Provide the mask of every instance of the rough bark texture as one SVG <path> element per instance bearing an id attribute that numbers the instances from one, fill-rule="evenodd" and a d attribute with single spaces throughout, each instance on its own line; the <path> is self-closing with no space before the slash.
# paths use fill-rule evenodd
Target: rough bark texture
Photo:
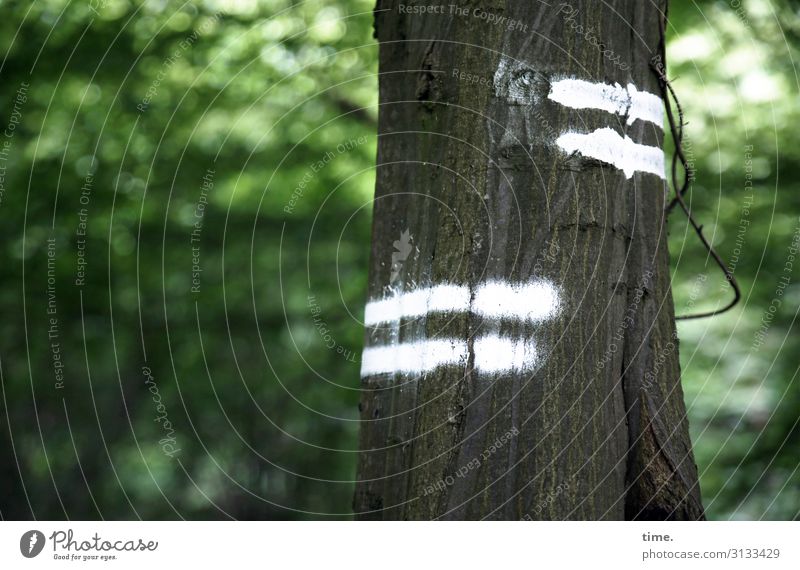
<path id="1" fill-rule="evenodd" d="M 535 338 L 547 358 L 533 374 L 476 374 L 471 367 L 444 367 L 423 375 L 378 375 L 363 379 L 359 469 L 353 511 L 364 519 L 694 519 L 703 518 L 681 387 L 664 218 L 666 183 L 655 175 L 638 173 L 629 179 L 615 167 L 559 151 L 553 140 L 564 131 L 610 127 L 640 143 L 661 146 L 663 133 L 653 125 L 600 111 L 570 109 L 547 99 L 551 80 L 568 76 L 627 85 L 657 94 L 657 79 L 648 66 L 658 47 L 661 5 L 634 0 L 574 1 L 558 4 L 518 0 L 458 3 L 468 13 L 408 14 L 393 0 L 380 0 L 376 9 L 376 35 L 380 43 L 380 131 L 369 290 L 371 300 L 386 297 L 391 282 L 395 289 L 446 282 L 475 286 L 493 277 L 522 283 L 533 277 L 546 277 L 561 288 L 564 304 L 557 318 L 538 325 L 515 322 L 490 323 L 471 313 L 434 315 L 388 327 L 367 327 L 366 345 L 446 336 L 470 339 L 486 329 L 521 338 Z M 409 229 L 414 247 L 392 281 L 392 246 Z M 474 14 L 474 8 L 521 22 L 513 29 L 490 23 Z M 616 62 L 586 38 L 589 27 L 603 49 L 620 57 Z M 505 65 L 504 80 L 495 72 Z"/>

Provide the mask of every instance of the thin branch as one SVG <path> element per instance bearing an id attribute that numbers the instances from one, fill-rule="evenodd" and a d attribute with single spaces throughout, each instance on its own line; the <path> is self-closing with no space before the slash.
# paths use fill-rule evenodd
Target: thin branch
<path id="1" fill-rule="evenodd" d="M 670 82 L 666 77 L 665 40 L 665 32 L 667 16 L 665 11 L 661 19 L 659 48 L 661 68 L 651 60 L 650 67 L 657 75 L 670 129 L 675 145 L 671 168 L 671 184 L 675 192 L 675 196 L 664 210 L 667 216 L 676 204 L 681 206 L 690 224 L 695 231 L 702 244 L 723 272 L 726 280 L 734 290 L 734 297 L 725 307 L 716 310 L 693 314 L 676 316 L 680 320 L 703 318 L 719 315 L 733 308 L 741 298 L 741 292 L 738 284 L 732 272 L 703 234 L 702 226 L 698 224 L 684 198 L 694 178 L 694 174 L 687 161 L 683 149 L 683 112 L 676 94 Z M 678 181 L 678 165 L 679 161 L 683 169 L 683 177 L 679 185 Z M 677 123 L 672 106 L 672 100 L 674 100 L 678 115 Z"/>

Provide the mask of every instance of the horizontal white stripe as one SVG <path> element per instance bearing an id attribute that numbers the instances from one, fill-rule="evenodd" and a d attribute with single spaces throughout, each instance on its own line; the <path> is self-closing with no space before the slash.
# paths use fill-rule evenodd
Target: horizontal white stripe
<path id="1" fill-rule="evenodd" d="M 448 284 L 438 285 L 428 288 L 421 288 L 384 299 L 367 303 L 365 311 L 365 325 L 370 326 L 385 322 L 395 322 L 403 318 L 420 316 L 436 312 L 464 312 L 469 311 L 485 317 L 500 318 L 514 318 L 533 321 L 541 320 L 554 315 L 558 308 L 559 301 L 557 291 L 551 283 L 543 280 L 536 280 L 526 284 L 514 285 L 498 281 L 487 282 L 477 287 L 474 301 L 470 303 L 470 292 L 468 287 Z"/>
<path id="2" fill-rule="evenodd" d="M 448 340 L 429 340 L 367 348 L 362 352 L 361 377 L 376 375 L 386 373 L 396 373 L 417 374 L 434 370 L 439 366 L 460 364 L 465 365 L 468 357 L 468 347 L 466 341 Z"/>
<path id="3" fill-rule="evenodd" d="M 530 321 L 539 321 L 553 316 L 558 311 L 559 299 L 556 289 L 551 283 L 542 280 L 520 285 L 514 285 L 498 281 L 484 283 L 477 288 L 475 297 L 471 310 L 477 314 L 488 317 L 507 318 L 517 318 Z"/>
<path id="4" fill-rule="evenodd" d="M 427 288 L 423 288 L 400 294 L 383 300 L 368 302 L 365 309 L 365 325 L 374 325 L 379 323 L 397 321 L 404 317 L 412 317 L 421 316 L 433 312 L 459 311 L 469 307 L 470 295 L 468 288 L 462 286 L 443 284 Z"/>
<path id="5" fill-rule="evenodd" d="M 432 371 L 439 367 L 453 365 L 466 366 L 468 357 L 468 346 L 466 341 L 451 340 L 429 340 L 367 348 L 362 352 L 361 378 L 383 374 L 420 374 Z M 475 361 L 474 368 L 477 373 L 496 373 L 531 370 L 537 362 L 537 350 L 533 340 L 518 340 L 491 335 L 487 335 L 476 339 L 474 343 Z"/>
<path id="6" fill-rule="evenodd" d="M 636 171 L 651 173 L 665 179 L 664 162 L 664 153 L 660 148 L 638 144 L 628 137 L 624 137 L 611 128 L 601 128 L 587 134 L 573 133 L 565 133 L 556 140 L 558 146 L 567 153 L 578 152 L 584 156 L 610 164 L 622 170 L 627 178 L 631 178 Z"/>
<path id="7" fill-rule="evenodd" d="M 631 98 L 631 104 L 628 113 L 627 124 L 632 124 L 637 118 L 655 124 L 663 130 L 664 112 L 664 107 L 663 100 L 658 95 L 643 91 L 638 91 L 634 85 L 628 83 L 628 91 Z"/>
<path id="8" fill-rule="evenodd" d="M 662 99 L 654 94 L 638 90 L 634 85 L 629 83 L 626 88 L 616 84 L 595 83 L 578 79 L 563 79 L 552 83 L 548 98 L 567 107 L 578 109 L 597 109 L 623 116 L 627 115 L 627 124 L 631 125 L 635 120 L 639 119 L 653 123 L 663 129 L 663 120 L 664 112 Z"/>
<path id="9" fill-rule="evenodd" d="M 492 335 L 476 339 L 474 345 L 475 360 L 474 367 L 477 372 L 484 373 L 495 373 L 531 370 L 537 362 L 537 352 L 535 343 L 531 340 L 515 340 Z"/>

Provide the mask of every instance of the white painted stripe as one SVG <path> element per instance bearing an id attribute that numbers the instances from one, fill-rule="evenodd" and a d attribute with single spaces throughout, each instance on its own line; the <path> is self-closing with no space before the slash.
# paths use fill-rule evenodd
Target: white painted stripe
<path id="1" fill-rule="evenodd" d="M 627 178 L 631 178 L 636 171 L 651 173 L 665 179 L 664 160 L 664 153 L 660 148 L 638 144 L 628 137 L 623 137 L 612 128 L 601 128 L 587 134 L 573 133 L 566 133 L 560 136 L 556 142 L 561 149 L 568 153 L 578 152 L 585 156 L 613 165 L 624 172 Z"/>
<path id="2" fill-rule="evenodd" d="M 381 300 L 368 302 L 365 309 L 365 325 L 374 325 L 384 322 L 393 322 L 405 317 L 412 317 L 421 316 L 433 312 L 462 311 L 469 307 L 470 295 L 468 288 L 455 285 L 443 284 L 427 288 L 423 288 L 401 294 Z"/>
<path id="3" fill-rule="evenodd" d="M 629 83 L 626 88 L 618 84 L 595 83 L 583 80 L 570 78 L 552 82 L 548 98 L 565 106 L 576 109 L 597 109 L 623 116 L 627 115 L 627 124 L 631 125 L 635 120 L 639 119 L 653 123 L 663 129 L 663 102 L 661 98 L 654 94 L 638 90 L 635 85 Z"/>
<path id="4" fill-rule="evenodd" d="M 517 340 L 505 338 L 494 335 L 490 335 L 476 339 L 474 345 L 475 358 L 474 363 L 475 370 L 480 373 L 497 373 L 526 371 L 532 369 L 537 362 L 538 356 L 535 342 L 531 340 Z"/>
<path id="5" fill-rule="evenodd" d="M 634 85 L 628 83 L 628 89 L 631 99 L 631 104 L 628 113 L 627 124 L 632 124 L 637 118 L 654 124 L 658 126 L 663 130 L 664 115 L 664 104 L 662 99 L 658 95 L 643 91 L 638 91 Z"/>
<path id="6" fill-rule="evenodd" d="M 434 370 L 440 366 L 460 364 L 466 365 L 468 354 L 468 347 L 466 341 L 448 340 L 426 340 L 385 346 L 366 348 L 362 354 L 361 377 L 390 373 L 418 374 Z"/>
<path id="7" fill-rule="evenodd" d="M 542 280 L 537 280 L 527 284 L 515 285 L 498 281 L 484 283 L 477 288 L 475 297 L 471 310 L 477 314 L 488 317 L 505 318 L 516 318 L 529 321 L 539 321 L 555 315 L 558 310 L 560 301 L 555 287 L 549 282 Z"/>
<path id="8" fill-rule="evenodd" d="M 370 326 L 386 322 L 394 322 L 406 317 L 416 317 L 436 312 L 462 312 L 471 311 L 481 316 L 495 318 L 513 318 L 531 321 L 538 321 L 554 315 L 558 309 L 559 299 L 556 289 L 551 283 L 543 280 L 535 280 L 527 284 L 515 285 L 498 281 L 493 281 L 482 284 L 477 288 L 474 301 L 470 303 L 470 292 L 467 286 L 444 284 L 415 290 L 384 299 L 367 303 L 365 311 L 365 325 Z"/>
<path id="9" fill-rule="evenodd" d="M 466 341 L 447 340 L 430 340 L 367 348 L 362 352 L 361 378 L 383 374 L 420 374 L 432 371 L 439 367 L 453 365 L 466 366 L 468 357 L 468 347 Z M 475 371 L 479 373 L 493 373 L 516 372 L 530 370 L 536 365 L 538 358 L 537 346 L 533 340 L 518 340 L 492 335 L 488 335 L 476 339 L 474 343 L 475 360 L 474 365 Z"/>

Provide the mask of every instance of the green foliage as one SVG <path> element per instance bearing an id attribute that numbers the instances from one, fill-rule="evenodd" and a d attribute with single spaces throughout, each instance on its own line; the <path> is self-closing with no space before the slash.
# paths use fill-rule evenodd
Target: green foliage
<path id="1" fill-rule="evenodd" d="M 362 335 L 357 319 L 365 296 L 370 215 L 369 200 L 373 191 L 377 86 L 371 3 L 244 1 L 189 3 L 104 1 L 75 5 L 56 1 L 6 3 L 1 36 L 8 54 L 2 68 L 2 101 L 13 101 L 22 82 L 29 84 L 12 144 L 0 212 L 3 217 L 4 285 L 0 290 L 4 395 L 22 482 L 5 432 L 3 481 L 12 481 L 14 501 L 3 501 L 3 517 L 74 518 L 196 517 L 295 518 L 321 513 L 349 516 L 357 439 L 358 354 Z M 64 369 L 63 388 L 56 387 L 51 344 L 57 342 Z M 311 306 L 318 307 L 317 323 L 332 330 L 334 349 L 314 324 Z M 80 245 L 86 261 L 84 285 L 76 285 Z M 48 314 L 48 270 L 52 271 L 54 314 Z M 52 267 L 48 267 L 47 239 L 55 239 Z M 50 318 L 56 318 L 57 337 L 49 338 Z"/>
<path id="2" fill-rule="evenodd" d="M 800 44 L 795 10 L 785 3 L 755 0 L 741 3 L 745 10 L 737 14 L 739 3 L 707 2 L 693 7 L 673 2 L 667 58 L 671 76 L 685 112 L 687 149 L 697 174 L 689 200 L 696 216 L 742 287 L 742 301 L 734 310 L 716 318 L 683 321 L 679 326 L 685 395 L 705 504 L 710 518 L 791 519 L 798 517 L 800 435 L 797 425 L 800 397 L 797 354 L 800 340 L 793 332 L 800 302 L 798 277 L 800 234 L 800 134 L 795 126 L 800 118 L 797 96 L 799 85 L 794 65 Z M 673 284 L 678 315 L 721 308 L 734 294 L 677 210 L 671 216 L 670 250 L 675 270 Z"/>

